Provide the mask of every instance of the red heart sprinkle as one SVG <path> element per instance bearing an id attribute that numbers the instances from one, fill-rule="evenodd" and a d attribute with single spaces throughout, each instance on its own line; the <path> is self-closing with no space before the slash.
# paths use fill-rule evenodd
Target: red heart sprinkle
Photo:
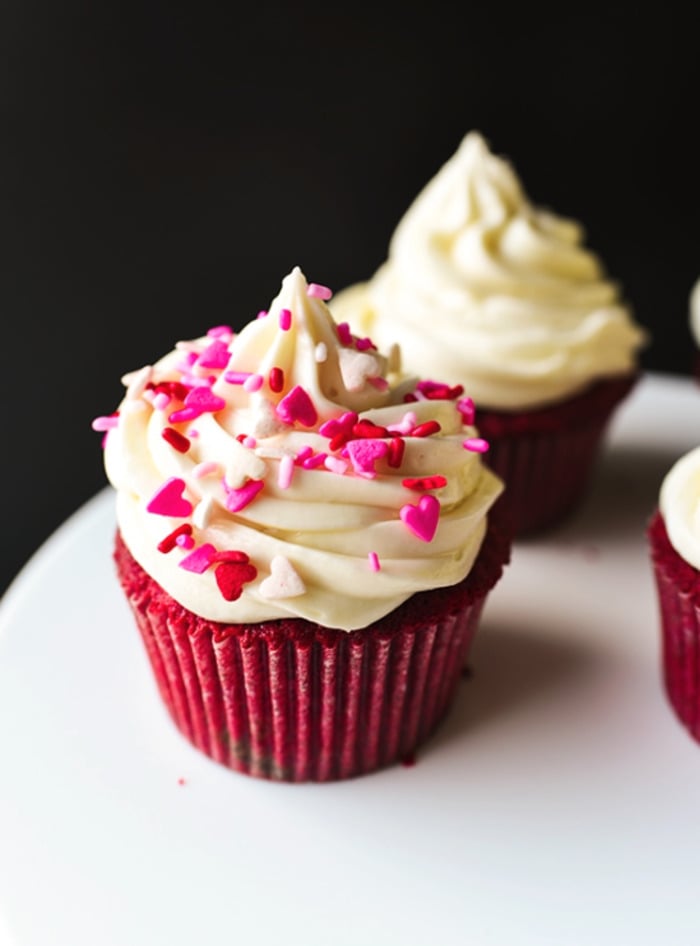
<path id="1" fill-rule="evenodd" d="M 225 600 L 233 602 L 239 598 L 244 584 L 255 579 L 257 575 L 257 569 L 252 564 L 229 561 L 225 561 L 216 566 L 215 573 L 215 578 L 220 591 Z"/>

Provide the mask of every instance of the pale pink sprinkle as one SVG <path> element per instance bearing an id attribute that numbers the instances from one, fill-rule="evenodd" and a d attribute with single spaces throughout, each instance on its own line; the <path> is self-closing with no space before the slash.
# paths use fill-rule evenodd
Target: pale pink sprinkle
<path id="1" fill-rule="evenodd" d="M 253 393 L 259 390 L 262 386 L 264 382 L 263 376 L 259 374 L 252 374 L 244 381 L 243 386 L 246 391 L 250 393 Z"/>
<path id="2" fill-rule="evenodd" d="M 264 480 L 249 480 L 244 486 L 234 489 L 227 489 L 227 495 L 225 503 L 226 507 L 230 512 L 235 513 L 246 507 L 257 495 L 263 488 L 264 484 Z"/>
<path id="3" fill-rule="evenodd" d="M 256 318 L 258 319 L 265 318 L 268 314 L 269 313 L 265 310 L 260 310 L 257 314 Z"/>
<path id="4" fill-rule="evenodd" d="M 327 301 L 332 297 L 332 290 L 322 285 L 314 283 L 310 283 L 307 288 L 307 296 L 314 298 L 318 298 Z"/>
<path id="5" fill-rule="evenodd" d="M 152 404 L 153 404 L 156 396 L 155 392 L 151 389 L 146 388 L 148 389 L 144 390 L 142 395 L 143 399 Z"/>
<path id="6" fill-rule="evenodd" d="M 252 372 L 230 371 L 226 371 L 223 376 L 225 381 L 231 384 L 243 384 L 252 376 Z"/>
<path id="7" fill-rule="evenodd" d="M 457 401 L 457 408 L 462 418 L 463 424 L 470 426 L 474 423 L 475 417 L 475 405 L 473 399 L 468 397 L 464 397 Z"/>
<path id="8" fill-rule="evenodd" d="M 374 347 L 374 346 L 370 338 L 365 338 L 357 339 L 356 344 L 356 349 L 359 351 L 364 351 Z"/>
<path id="9" fill-rule="evenodd" d="M 324 465 L 325 459 L 327 458 L 327 454 L 323 453 L 317 453 L 305 459 L 302 463 L 303 469 L 314 469 L 320 466 Z"/>
<path id="10" fill-rule="evenodd" d="M 291 424 L 298 422 L 306 427 L 313 427 L 318 418 L 317 412 L 309 395 L 302 386 L 296 385 L 277 405 L 275 409 L 276 414 L 284 423 Z"/>
<path id="11" fill-rule="evenodd" d="M 257 445 L 257 442 L 255 438 L 251 436 L 247 436 L 241 441 L 242 445 L 250 449 L 255 449 Z"/>
<path id="12" fill-rule="evenodd" d="M 406 526 L 421 540 L 427 542 L 432 541 L 438 526 L 440 507 L 440 501 L 433 495 L 425 495 L 420 498 L 418 505 L 407 504 L 400 508 L 399 515 Z"/>
<path id="13" fill-rule="evenodd" d="M 208 461 L 197 464 L 192 470 L 192 474 L 197 480 L 213 474 L 218 474 L 221 470 L 221 465 L 213 461 Z"/>
<path id="14" fill-rule="evenodd" d="M 289 455 L 285 455 L 280 460 L 278 476 L 278 485 L 280 489 L 287 489 L 291 484 L 294 467 L 294 461 L 293 457 Z"/>
<path id="15" fill-rule="evenodd" d="M 159 411 L 163 411 L 167 408 L 171 401 L 171 396 L 164 392 L 158 392 L 154 398 L 152 403 L 154 408 Z"/>
<path id="16" fill-rule="evenodd" d="M 401 422 L 387 426 L 387 430 L 407 435 L 410 433 L 417 424 L 417 418 L 414 412 L 410 411 L 403 415 L 404 416 Z"/>
<path id="17" fill-rule="evenodd" d="M 466 439 L 463 443 L 464 449 L 474 452 L 483 453 L 489 449 L 489 444 L 485 439 L 477 437 Z"/>
<path id="18" fill-rule="evenodd" d="M 193 548 L 195 543 L 193 537 L 187 534 L 181 534 L 175 540 L 177 545 L 185 550 L 189 550 Z"/>
<path id="19" fill-rule="evenodd" d="M 105 432 L 118 427 L 119 419 L 118 415 L 113 415 L 111 416 L 101 416 L 94 419 L 91 424 L 91 428 L 95 431 L 100 432 Z"/>
<path id="20" fill-rule="evenodd" d="M 388 381 L 384 378 L 378 376 L 376 377 L 371 377 L 367 378 L 368 383 L 369 383 L 378 390 L 383 392 L 389 389 L 389 385 Z"/>
<path id="21" fill-rule="evenodd" d="M 200 436 L 199 432 L 196 428 L 192 427 L 190 427 L 187 432 L 187 435 L 191 438 L 195 438 L 195 439 Z"/>
<path id="22" fill-rule="evenodd" d="M 380 567 L 381 568 L 378 556 L 376 552 L 369 552 L 368 554 L 369 566 L 372 571 L 376 572 L 380 571 Z"/>
<path id="23" fill-rule="evenodd" d="M 210 328 L 206 333 L 208 337 L 219 338 L 227 343 L 231 341 L 235 333 L 230 326 L 223 325 Z"/>
<path id="24" fill-rule="evenodd" d="M 216 554 L 216 548 L 207 542 L 192 551 L 179 562 L 179 567 L 197 574 L 203 574 L 212 563 Z"/>
<path id="25" fill-rule="evenodd" d="M 286 308 L 282 308 L 279 313 L 279 325 L 280 329 L 284 331 L 288 331 L 291 327 L 292 321 L 292 314 L 290 310 Z"/>
<path id="26" fill-rule="evenodd" d="M 342 345 L 350 345 L 352 342 L 352 335 L 348 323 L 344 322 L 337 325 L 337 334 Z"/>
<path id="27" fill-rule="evenodd" d="M 219 369 L 226 368 L 231 356 L 226 343 L 221 338 L 216 338 L 209 344 L 199 356 L 197 360 L 197 365 L 204 368 Z"/>
<path id="28" fill-rule="evenodd" d="M 326 456 L 324 462 L 325 467 L 332 472 L 342 476 L 345 473 L 349 467 L 348 463 L 338 457 L 330 456 Z"/>

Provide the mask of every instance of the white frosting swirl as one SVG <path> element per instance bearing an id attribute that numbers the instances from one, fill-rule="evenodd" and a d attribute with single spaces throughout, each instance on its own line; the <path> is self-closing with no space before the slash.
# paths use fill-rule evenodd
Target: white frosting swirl
<path id="1" fill-rule="evenodd" d="M 664 479 L 661 487 L 659 505 L 669 539 L 674 550 L 689 564 L 700 571 L 700 446 L 686 454 L 675 463 Z"/>
<path id="2" fill-rule="evenodd" d="M 696 347 L 700 348 L 700 277 L 695 283 L 691 291 L 689 305 L 689 318 L 690 328 Z"/>
<path id="3" fill-rule="evenodd" d="M 134 558 L 176 601 L 206 619 L 230 623 L 248 623 L 293 616 L 348 630 L 363 627 L 388 613 L 417 591 L 456 584 L 469 573 L 486 531 L 486 513 L 503 488 L 501 483 L 463 443 L 477 431 L 463 425 L 456 391 L 450 399 L 430 400 L 415 380 L 401 377 L 387 358 L 338 327 L 322 299 L 312 294 L 298 267 L 285 280 L 267 315 L 252 322 L 226 343 L 211 336 L 181 345 L 154 366 L 124 379 L 130 385 L 105 444 L 105 469 L 118 494 L 117 515 L 121 532 Z M 217 576 L 223 554 L 233 551 L 248 559 L 238 598 L 227 600 Z M 195 548 L 158 549 L 159 542 L 183 524 Z M 412 531 L 405 519 L 429 517 L 439 511 L 434 537 Z M 403 483 L 407 477 L 444 476 L 445 483 L 418 493 Z M 204 551 L 220 554 L 199 574 L 181 565 Z M 153 501 L 168 482 L 173 493 L 160 510 L 153 511 Z M 409 511 L 428 495 L 429 512 Z M 345 423 L 346 436 L 358 422 L 349 444 L 338 430 Z M 403 456 L 387 451 L 402 440 Z M 407 403 L 403 397 L 414 390 L 418 399 Z M 361 425 L 363 421 L 382 428 L 376 432 Z M 428 431 L 418 425 L 435 421 Z"/>
<path id="4" fill-rule="evenodd" d="M 597 379 L 631 372 L 646 335 L 633 321 L 614 283 L 606 278 L 599 259 L 583 246 L 584 234 L 579 224 L 532 205 L 509 163 L 491 153 L 482 137 L 473 131 L 465 137 L 459 149 L 419 194 L 398 225 L 390 243 L 389 258 L 369 282 L 349 287 L 334 298 L 334 316 L 360 334 L 369 334 L 380 347 L 389 339 L 399 343 L 406 368 L 428 378 L 432 373 L 452 383 L 464 383 L 479 406 L 512 411 L 549 404 L 581 390 Z"/>

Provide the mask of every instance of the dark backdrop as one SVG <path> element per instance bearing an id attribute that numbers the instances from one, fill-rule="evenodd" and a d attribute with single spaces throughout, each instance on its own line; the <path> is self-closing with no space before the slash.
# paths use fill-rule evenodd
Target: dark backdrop
<path id="1" fill-rule="evenodd" d="M 662 9 L 628 14 L 563 5 L 558 14 L 538 17 L 532 5 L 380 4 L 370 14 L 334 12 L 333 5 L 232 5 L 228 16 L 194 3 L 186 16 L 169 4 L 20 0 L 0 6 L 0 310 L 2 314 L 2 589 L 37 546 L 62 520 L 105 484 L 98 435 L 89 430 L 92 416 L 112 411 L 121 395 L 120 374 L 156 358 L 177 339 L 195 336 L 216 323 L 243 324 L 276 293 L 282 276 L 297 263 L 311 279 L 337 288 L 369 275 L 383 259 L 393 227 L 416 193 L 451 155 L 468 129 L 481 129 L 495 150 L 511 157 L 532 199 L 585 222 L 589 238 L 654 336 L 643 362 L 649 370 L 688 374 L 692 359 L 687 320 L 688 293 L 700 269 L 698 154 L 692 143 L 698 122 L 698 71 L 691 27 Z"/>

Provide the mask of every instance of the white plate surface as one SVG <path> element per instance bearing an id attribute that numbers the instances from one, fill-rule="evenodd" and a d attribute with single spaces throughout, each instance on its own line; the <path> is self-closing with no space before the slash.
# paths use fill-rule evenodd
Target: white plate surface
<path id="1" fill-rule="evenodd" d="M 700 442 L 700 389 L 688 380 L 650 374 L 640 384 L 615 418 L 588 500 L 571 522 L 540 539 L 516 543 L 511 566 L 489 600 L 473 654 L 474 677 L 463 684 L 450 717 L 411 768 L 399 766 L 348 782 L 295 786 L 267 783 L 230 772 L 200 755 L 176 732 L 160 704 L 138 636 L 116 583 L 110 556 L 114 523 L 111 493 L 105 490 L 78 512 L 41 548 L 5 596 L 0 611 L 0 943 L 15 946 L 187 946 L 223 943 L 317 946 L 535 946 L 643 946 L 675 941 L 699 942 L 700 750 L 674 719 L 660 686 L 657 606 L 644 535 L 662 477 L 676 458 Z"/>

